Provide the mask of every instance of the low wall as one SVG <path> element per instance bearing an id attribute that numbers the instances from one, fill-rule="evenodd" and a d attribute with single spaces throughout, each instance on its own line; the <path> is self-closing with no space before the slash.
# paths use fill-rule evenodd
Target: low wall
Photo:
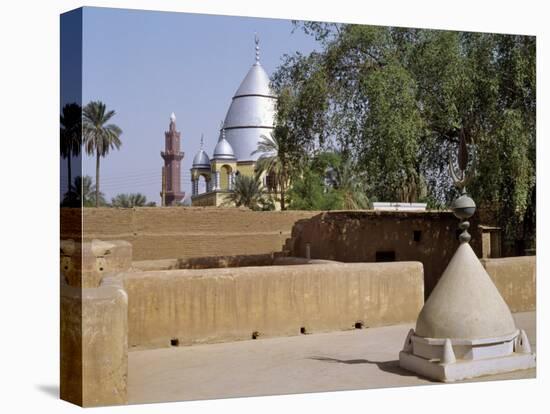
<path id="1" fill-rule="evenodd" d="M 67 285 L 64 278 L 61 282 L 61 379 L 60 395 L 63 399 L 82 406 L 96 406 L 122 404 L 127 404 L 127 374 L 128 370 L 127 345 L 127 297 L 122 287 L 122 281 L 106 277 L 98 288 L 83 288 Z"/>
<path id="2" fill-rule="evenodd" d="M 312 264 L 300 266 L 272 266 L 192 270 L 180 270 L 133 272 L 123 274 L 125 288 L 128 294 L 128 343 L 130 347 L 149 348 L 250 339 L 254 336 L 288 336 L 300 334 L 302 328 L 308 333 L 352 329 L 360 321 L 365 327 L 398 324 L 415 320 L 423 304 L 423 269 L 421 263 L 411 262 L 396 263 Z"/>
<path id="3" fill-rule="evenodd" d="M 262 212 L 233 208 L 171 207 L 144 207 L 135 209 L 107 208 L 61 209 L 61 239 L 77 239 L 126 240 L 132 244 L 134 260 L 181 258 L 229 255 L 258 254 L 277 252 L 281 250 L 296 221 L 313 216 L 319 212 L 295 211 L 270 211 Z M 76 234 L 82 228 L 82 236 L 72 233 L 72 228 Z"/>
<path id="4" fill-rule="evenodd" d="M 522 256 L 520 257 L 514 257 L 494 259 L 481 259 L 482 263 L 512 312 L 517 312 L 534 311 L 536 308 L 536 256 Z"/>

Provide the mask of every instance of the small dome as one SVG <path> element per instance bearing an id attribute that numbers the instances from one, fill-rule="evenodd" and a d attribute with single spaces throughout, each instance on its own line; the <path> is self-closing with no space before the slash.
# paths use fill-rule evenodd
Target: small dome
<path id="1" fill-rule="evenodd" d="M 205 151 L 201 149 L 194 157 L 192 167 L 195 168 L 210 168 L 210 160 L 208 156 Z"/>
<path id="2" fill-rule="evenodd" d="M 222 134 L 222 138 L 218 142 L 214 150 L 213 159 L 218 160 L 236 160 L 233 149 L 229 142 L 225 138 Z"/>
<path id="3" fill-rule="evenodd" d="M 462 242 L 421 311 L 416 324 L 416 336 L 432 338 L 467 339 L 469 340 L 501 337 L 515 332 L 516 328 L 513 318 L 507 305 L 472 249 L 468 243 Z"/>

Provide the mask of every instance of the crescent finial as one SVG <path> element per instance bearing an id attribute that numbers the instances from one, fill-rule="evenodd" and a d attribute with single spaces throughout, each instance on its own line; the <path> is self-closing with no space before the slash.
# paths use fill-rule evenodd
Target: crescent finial
<path id="1" fill-rule="evenodd" d="M 259 42 L 260 40 L 258 35 L 255 31 L 254 37 L 255 45 L 255 57 L 256 63 L 260 64 L 259 63 L 260 59 L 260 53 Z"/>

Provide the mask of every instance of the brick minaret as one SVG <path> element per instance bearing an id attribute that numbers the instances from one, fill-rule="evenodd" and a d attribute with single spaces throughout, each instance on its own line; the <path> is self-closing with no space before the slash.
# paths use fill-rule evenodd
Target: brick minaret
<path id="1" fill-rule="evenodd" d="M 164 172 L 163 183 L 161 183 L 161 200 L 163 195 L 163 185 L 165 185 L 165 194 L 164 201 L 165 205 L 173 205 L 180 201 L 184 198 L 185 193 L 181 191 L 180 180 L 181 182 L 181 161 L 184 157 L 184 153 L 180 151 L 180 133 L 176 129 L 176 117 L 174 113 L 171 113 L 170 120 L 169 131 L 165 132 L 165 151 L 161 151 L 161 156 L 164 160 Z"/>

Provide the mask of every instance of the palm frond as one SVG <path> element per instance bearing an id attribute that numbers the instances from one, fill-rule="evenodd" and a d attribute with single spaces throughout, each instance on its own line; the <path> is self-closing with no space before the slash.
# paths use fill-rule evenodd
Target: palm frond
<path id="1" fill-rule="evenodd" d="M 92 101 L 84 107 L 83 112 L 83 126 L 82 126 L 85 143 L 86 153 L 91 154 L 97 153 L 101 156 L 105 156 L 111 149 L 119 149 L 122 144 L 120 137 L 122 130 L 118 125 L 106 123 L 116 114 L 114 110 L 106 111 L 106 106 L 103 102 L 97 101 Z"/>

